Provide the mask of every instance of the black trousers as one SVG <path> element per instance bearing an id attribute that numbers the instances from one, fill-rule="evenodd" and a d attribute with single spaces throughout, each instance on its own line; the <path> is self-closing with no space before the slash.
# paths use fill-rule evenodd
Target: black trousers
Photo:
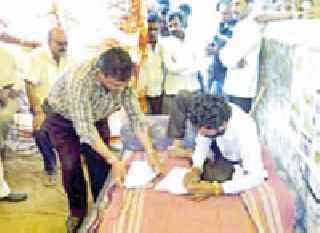
<path id="1" fill-rule="evenodd" d="M 81 165 L 80 155 L 83 154 L 86 159 L 91 187 L 91 191 L 93 196 L 94 201 L 96 201 L 107 177 L 111 169 L 111 165 L 109 164 L 87 144 L 81 143 L 71 121 L 58 114 L 53 114 L 48 120 L 48 130 L 51 141 L 58 153 L 62 169 L 63 184 L 68 197 L 69 206 L 71 215 L 79 217 L 85 217 L 87 213 L 87 185 L 85 181 L 83 171 Z M 109 128 L 106 120 L 102 121 L 97 121 L 96 126 L 100 135 L 105 141 L 107 143 L 109 136 Z"/>

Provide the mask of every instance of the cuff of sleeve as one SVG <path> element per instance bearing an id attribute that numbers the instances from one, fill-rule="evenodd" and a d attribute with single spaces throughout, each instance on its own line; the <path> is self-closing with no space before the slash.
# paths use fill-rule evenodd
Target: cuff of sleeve
<path id="1" fill-rule="evenodd" d="M 236 194 L 240 192 L 235 190 L 234 190 L 232 186 L 233 185 L 231 185 L 227 182 L 229 181 L 225 182 L 221 184 L 223 192 L 226 194 Z"/>

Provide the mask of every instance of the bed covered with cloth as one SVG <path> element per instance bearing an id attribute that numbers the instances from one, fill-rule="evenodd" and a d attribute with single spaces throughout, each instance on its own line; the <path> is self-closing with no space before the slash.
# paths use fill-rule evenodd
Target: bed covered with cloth
<path id="1" fill-rule="evenodd" d="M 248 233 L 252 232 L 265 233 L 289 233 L 293 232 L 294 221 L 293 210 L 293 200 L 287 187 L 276 174 L 276 167 L 270 158 L 268 150 L 265 146 L 262 152 L 265 166 L 269 173 L 268 180 L 258 187 L 248 190 L 239 195 L 228 195 L 214 196 L 200 202 L 191 200 L 190 196 L 186 195 L 176 195 L 166 192 L 157 191 L 152 188 L 142 189 L 128 189 L 117 187 L 111 184 L 107 184 L 102 192 L 99 200 L 82 228 L 83 232 L 93 233 L 97 232 L 104 233 L 178 233 L 182 232 L 187 233 L 205 233 L 209 232 L 222 233 Z M 190 163 L 187 159 L 179 158 L 169 158 L 164 150 L 161 154 L 164 160 L 167 173 L 174 167 L 189 167 Z M 128 167 L 132 161 L 143 159 L 143 152 L 135 151 L 127 152 L 128 158 Z"/>

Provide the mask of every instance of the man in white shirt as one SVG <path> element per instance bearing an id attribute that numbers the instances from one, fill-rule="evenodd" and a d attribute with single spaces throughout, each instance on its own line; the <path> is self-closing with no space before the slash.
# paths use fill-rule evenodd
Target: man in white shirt
<path id="1" fill-rule="evenodd" d="M 257 135 L 257 131 L 255 123 L 250 116 L 237 106 L 227 102 L 222 98 L 208 94 L 190 94 L 179 95 L 174 103 L 176 112 L 170 116 L 168 131 L 168 135 L 174 138 L 179 138 L 179 134 L 183 136 L 184 127 L 184 123 L 188 118 L 197 130 L 197 135 L 195 140 L 196 144 L 192 157 L 193 166 L 191 171 L 187 173 L 184 179 L 184 185 L 188 189 L 189 193 L 197 195 L 217 195 L 222 193 L 231 194 L 235 194 L 261 184 L 267 176 L 267 172 L 264 169 L 261 157 L 261 150 Z M 201 176 L 203 172 L 203 167 L 207 157 L 211 157 L 211 163 L 214 164 L 217 159 L 224 160 L 223 166 L 230 166 L 226 163 L 236 163 L 240 164 L 236 172 L 232 174 L 231 178 L 221 181 L 216 179 L 209 181 L 201 181 Z"/>
<path id="2" fill-rule="evenodd" d="M 223 65 L 228 69 L 223 90 L 228 97 L 229 101 L 241 107 L 245 112 L 249 112 L 251 108 L 253 98 L 256 96 L 257 90 L 258 65 L 260 46 L 260 32 L 259 25 L 255 22 L 253 14 L 251 10 L 251 5 L 245 0 L 233 0 L 233 13 L 236 14 L 239 21 L 234 28 L 232 37 L 221 50 L 217 51 L 218 56 Z"/>
<path id="3" fill-rule="evenodd" d="M 47 99 L 51 88 L 60 74 L 64 71 L 68 64 L 68 60 L 66 55 L 67 45 L 67 37 L 63 29 L 59 27 L 55 27 L 49 31 L 48 42 L 48 47 L 38 48 L 31 56 L 27 70 L 25 80 L 26 91 L 33 116 L 33 135 L 44 160 L 44 166 L 46 174 L 46 185 L 50 186 L 56 184 L 56 156 L 53 150 L 52 144 L 49 138 L 45 120 L 48 109 L 47 106 Z"/>
<path id="4" fill-rule="evenodd" d="M 164 65 L 167 72 L 166 73 L 164 87 L 164 101 L 163 112 L 167 114 L 170 112 L 171 108 L 172 99 L 177 95 L 180 90 L 185 90 L 194 91 L 200 89 L 200 84 L 197 77 L 197 69 L 195 61 L 195 54 L 191 43 L 186 43 L 184 38 L 185 34 L 182 28 L 182 15 L 178 12 L 174 12 L 169 15 L 169 19 L 170 37 L 163 39 L 164 55 Z"/>

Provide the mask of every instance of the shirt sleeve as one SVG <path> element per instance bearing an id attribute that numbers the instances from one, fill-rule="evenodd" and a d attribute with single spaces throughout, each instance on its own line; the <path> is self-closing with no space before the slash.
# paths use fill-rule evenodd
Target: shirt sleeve
<path id="1" fill-rule="evenodd" d="M 136 90 L 130 87 L 124 92 L 123 97 L 123 104 L 124 108 L 128 115 L 129 123 L 131 128 L 135 133 L 140 132 L 145 132 L 146 128 L 146 120 L 144 115 L 140 108 L 140 105 L 138 101 Z"/>
<path id="2" fill-rule="evenodd" d="M 244 135 L 238 137 L 240 145 L 240 153 L 242 162 L 242 166 L 244 173 L 235 177 L 231 180 L 223 183 L 223 189 L 225 193 L 230 194 L 235 194 L 257 186 L 263 182 L 268 175 L 266 170 L 264 169 L 263 162 L 261 156 L 261 151 L 260 144 L 258 140 L 257 132 L 255 124 L 250 117 L 250 121 L 239 128 L 238 132 L 242 131 Z"/>
<path id="3" fill-rule="evenodd" d="M 195 143 L 196 143 L 194 152 L 192 157 L 193 165 L 194 167 L 198 167 L 202 170 L 203 165 L 205 160 L 207 156 L 210 151 L 210 148 L 212 140 L 211 138 L 205 137 L 201 135 L 198 132 L 197 138 L 196 136 Z"/>
<path id="4" fill-rule="evenodd" d="M 41 75 L 41 71 L 42 67 L 41 62 L 40 62 L 38 57 L 34 55 L 34 56 L 31 57 L 27 66 L 26 74 L 24 78 L 25 80 L 30 82 L 33 84 L 38 84 Z"/>
<path id="5" fill-rule="evenodd" d="M 95 121 L 93 115 L 90 94 L 93 90 L 92 89 L 92 80 L 83 78 L 84 79 L 80 79 L 76 77 L 70 77 L 68 84 L 67 100 L 69 104 L 69 110 L 70 114 L 75 130 L 79 137 L 81 143 L 87 143 L 91 145 L 95 143 L 100 137 L 98 132 L 95 126 Z"/>

